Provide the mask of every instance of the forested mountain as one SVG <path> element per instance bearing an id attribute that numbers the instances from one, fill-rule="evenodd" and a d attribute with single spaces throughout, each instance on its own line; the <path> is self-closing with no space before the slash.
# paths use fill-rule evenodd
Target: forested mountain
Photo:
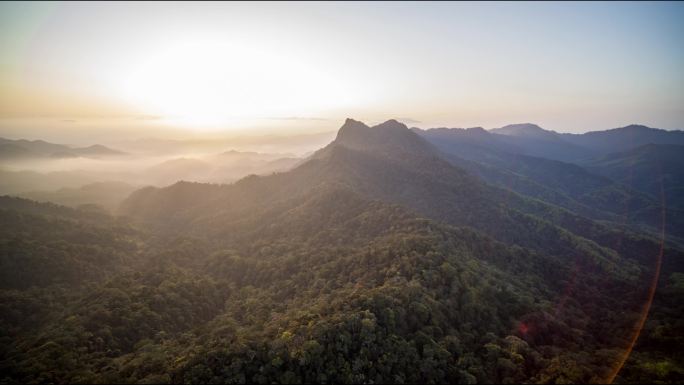
<path id="1" fill-rule="evenodd" d="M 506 152 L 506 136 L 477 129 L 462 130 L 474 142 L 492 135 L 498 146 L 450 145 L 442 135 L 439 140 L 392 120 L 373 127 L 348 119 L 330 144 L 290 171 L 264 176 L 251 176 L 229 185 L 180 182 L 164 188 L 146 187 L 126 198 L 115 218 L 98 211 L 70 208 L 7 197 L 0 199 L 0 263 L 2 267 L 0 365 L 4 382 L 277 383 L 562 383 L 615 381 L 624 383 L 651 380 L 674 383 L 684 379 L 684 363 L 677 353 L 684 334 L 681 298 L 684 286 L 684 254 L 676 243 L 666 242 L 655 223 L 644 223 L 649 232 L 619 221 L 620 205 L 653 205 L 652 197 L 575 165 Z M 629 361 L 621 367 L 647 308 L 657 287 L 650 315 Z M 503 182 L 509 176 L 528 185 L 523 189 Z"/>
<path id="2" fill-rule="evenodd" d="M 684 209 L 684 145 L 662 144 L 648 144 L 627 151 L 611 154 L 585 163 L 585 167 L 593 172 L 613 179 L 665 201 L 669 208 Z"/>
<path id="3" fill-rule="evenodd" d="M 489 130 L 491 133 L 505 137 L 505 141 L 512 147 L 520 149 L 522 154 L 559 160 L 566 161 L 586 158 L 592 156 L 593 152 L 585 147 L 571 143 L 563 139 L 560 134 L 553 131 L 546 130 L 534 124 L 527 123 L 525 124 L 518 124 L 508 125 L 501 128 Z"/>
<path id="4" fill-rule="evenodd" d="M 684 131 L 678 130 L 669 131 L 640 125 L 630 125 L 624 127 L 601 131 L 593 131 L 582 134 L 561 134 L 562 138 L 567 141 L 604 154 L 626 151 L 632 149 L 649 144 L 659 144 L 684 145 Z"/>
<path id="5" fill-rule="evenodd" d="M 657 175 L 661 175 L 653 159 L 642 159 L 640 168 L 631 167 L 637 164 L 628 154 L 612 154 L 599 159 L 576 164 L 518 154 L 502 146 L 496 140 L 473 142 L 473 130 L 445 129 L 417 130 L 413 130 L 440 149 L 452 163 L 468 170 L 491 184 L 551 203 L 596 220 L 610 220 L 614 222 L 635 226 L 647 225 L 657 232 L 662 225 L 663 208 L 667 208 L 665 216 L 669 235 L 681 239 L 684 235 L 684 216 L 679 205 L 675 203 L 680 199 L 677 188 L 684 185 L 678 176 L 681 172 L 681 152 L 676 151 L 678 146 L 665 146 L 673 150 L 663 152 L 658 164 L 662 164 L 668 175 L 670 193 L 668 202 L 663 202 L 659 192 L 654 194 Z M 479 138 L 492 136 L 484 130 L 477 130 Z M 659 146 L 648 144 L 654 154 Z M 644 150 L 634 150 L 645 158 Z"/>
<path id="6" fill-rule="evenodd" d="M 413 131 L 421 135 L 426 134 L 431 138 L 436 139 L 441 137 L 451 142 L 455 141 L 472 146 L 503 151 L 507 153 L 533 156 L 565 161 L 588 158 L 595 154 L 591 150 L 564 140 L 557 132 L 545 130 L 534 124 L 527 123 L 510 125 L 488 131 L 478 127 L 466 129 L 452 128 L 440 128 L 425 130 L 414 128 Z"/>
<path id="7" fill-rule="evenodd" d="M 684 145 L 684 131 L 670 131 L 638 125 L 634 125 L 602 131 L 592 131 L 581 134 L 558 133 L 554 131 L 544 129 L 535 124 L 525 123 L 509 125 L 487 131 L 480 128 L 461 129 L 457 128 L 439 128 L 424 130 L 414 128 L 414 133 L 425 134 L 434 139 L 442 137 L 448 141 L 499 150 L 512 154 L 524 155 L 568 162 L 582 162 L 609 154 L 633 149 L 648 144 L 655 144 Z"/>

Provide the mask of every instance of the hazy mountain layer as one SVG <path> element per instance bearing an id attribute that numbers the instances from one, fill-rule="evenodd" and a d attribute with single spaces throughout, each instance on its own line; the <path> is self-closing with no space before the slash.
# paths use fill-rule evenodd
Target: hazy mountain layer
<path id="1" fill-rule="evenodd" d="M 100 145 L 93 145 L 86 147 L 73 147 L 65 145 L 51 143 L 40 140 L 29 141 L 24 139 L 18 140 L 13 140 L 0 138 L 0 159 L 5 160 L 39 158 L 71 158 L 80 157 L 93 158 L 126 155 L 123 152 Z"/>
<path id="2" fill-rule="evenodd" d="M 561 134 L 554 131 L 546 130 L 534 124 L 526 123 L 524 124 L 514 124 L 487 131 L 480 128 L 461 129 L 455 128 L 450 129 L 442 128 L 426 130 L 414 129 L 417 133 L 428 132 L 430 136 L 435 139 L 445 135 L 451 140 L 457 137 L 459 142 L 489 149 L 494 149 L 513 154 L 525 155 L 569 162 L 579 162 L 617 152 L 621 152 L 649 144 L 673 144 L 680 145 L 684 144 L 684 131 L 669 131 L 637 125 L 633 125 L 602 131 L 592 131 L 581 134 Z"/>

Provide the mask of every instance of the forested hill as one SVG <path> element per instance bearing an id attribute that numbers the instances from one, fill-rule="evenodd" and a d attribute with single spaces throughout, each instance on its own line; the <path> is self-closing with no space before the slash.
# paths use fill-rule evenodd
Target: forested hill
<path id="1" fill-rule="evenodd" d="M 681 168 L 684 151 L 675 151 L 682 146 L 670 145 L 648 145 L 623 153 L 616 153 L 578 163 L 572 163 L 521 154 L 515 149 L 502 146 L 498 138 L 502 136 L 479 129 L 442 129 L 414 130 L 412 130 L 438 148 L 452 164 L 463 168 L 490 184 L 550 203 L 596 220 L 604 220 L 627 225 L 639 232 L 645 227 L 650 227 L 650 233 L 659 233 L 662 227 L 664 209 L 668 239 L 682 242 L 684 238 L 684 216 L 681 210 L 681 193 L 684 188 Z M 661 195 L 662 187 L 666 195 Z"/>
<path id="2" fill-rule="evenodd" d="M 175 237 L 156 239 L 122 224 L 121 230 L 110 229 L 112 236 L 126 239 L 125 258 L 103 277 L 83 275 L 77 287 L 68 281 L 33 284 L 30 289 L 3 289 L 4 318 L 3 371 L 9 380 L 65 382 L 389 382 L 595 382 L 605 378 L 627 342 L 644 294 L 635 280 L 639 267 L 621 277 L 609 274 L 592 261 L 564 259 L 501 243 L 472 230 L 441 225 L 415 216 L 402 207 L 365 199 L 341 186 L 316 187 L 282 212 L 225 248 L 197 238 Z M 40 247 L 56 245 L 29 232 L 3 227 L 3 263 L 20 251 L 11 240 L 21 239 L 37 244 L 32 253 L 40 254 Z M 2 213 L 28 217 L 37 227 L 49 220 L 74 220 L 72 211 L 63 218 L 37 214 L 39 206 L 23 200 L 21 206 Z M 109 237 L 87 238 L 91 232 L 106 231 L 79 225 L 79 220 L 70 224 L 73 239 L 84 238 L 95 247 L 107 247 Z M 88 260 L 89 252 L 68 251 L 73 260 Z M 642 376 L 652 373 L 635 362 L 629 369 Z M 665 288 L 676 293 L 678 280 Z"/>
<path id="3" fill-rule="evenodd" d="M 660 260 L 662 266 L 653 308 L 634 352 L 616 379 L 619 383 L 652 380 L 676 382 L 684 378 L 684 362 L 675 353 L 682 342 L 682 252 L 668 245 L 660 255 L 663 240 L 606 222 L 599 222 L 549 203 L 489 184 L 454 163 L 448 155 L 399 122 L 389 121 L 373 127 L 348 119 L 335 140 L 291 172 L 248 177 L 228 186 L 181 182 L 165 188 L 146 188 L 135 192 L 122 204 L 121 218 L 10 198 L 0 199 L 0 264 L 3 268 L 0 371 L 4 382 L 173 383 L 580 383 L 608 381 L 617 372 L 645 308 Z"/>
<path id="4" fill-rule="evenodd" d="M 677 210 L 684 210 L 684 145 L 662 144 L 649 144 L 621 152 L 613 153 L 587 162 L 583 165 L 589 170 L 595 173 L 621 182 L 645 193 L 663 200 L 671 208 Z"/>
<path id="5" fill-rule="evenodd" d="M 150 188 L 136 192 L 122 205 L 122 213 L 166 228 L 206 235 L 220 235 L 223 240 L 237 235 L 244 228 L 243 224 L 269 218 L 273 211 L 286 210 L 289 200 L 294 200 L 317 186 L 340 184 L 366 197 L 404 206 L 423 216 L 454 225 L 473 227 L 501 241 L 560 255 L 576 256 L 578 243 L 594 258 L 610 261 L 616 252 L 632 258 L 648 259 L 658 253 L 660 245 L 658 238 L 639 235 L 619 226 L 599 223 L 548 203 L 518 195 L 508 190 L 491 186 L 448 161 L 444 154 L 402 124 L 391 120 L 373 128 L 352 120 L 346 120 L 335 141 L 313 155 L 310 160 L 294 170 L 269 176 L 246 178 L 232 185 L 218 185 L 179 183 L 166 188 Z M 668 250 L 673 255 L 667 262 L 680 267 L 684 260 L 679 252 Z"/>

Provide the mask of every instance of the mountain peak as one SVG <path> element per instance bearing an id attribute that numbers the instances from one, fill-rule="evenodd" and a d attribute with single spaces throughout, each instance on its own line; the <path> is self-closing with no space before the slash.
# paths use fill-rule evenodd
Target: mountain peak
<path id="1" fill-rule="evenodd" d="M 489 130 L 491 132 L 497 134 L 511 136 L 544 138 L 548 139 L 557 138 L 558 134 L 554 131 L 546 130 L 535 124 L 531 123 L 522 123 L 518 124 L 513 124 L 507 125 L 503 127 Z"/>
<path id="2" fill-rule="evenodd" d="M 353 139 L 362 134 L 370 128 L 362 122 L 349 118 L 348 117 L 338 131 L 335 141 L 355 140 Z"/>
<path id="3" fill-rule="evenodd" d="M 637 131 L 644 130 L 653 131 L 658 129 L 653 128 L 643 125 L 635 124 L 631 124 L 620 128 L 618 128 L 618 130 Z"/>
<path id="4" fill-rule="evenodd" d="M 497 129 L 493 129 L 492 131 L 496 131 L 503 134 L 513 134 L 531 132 L 541 132 L 546 130 L 535 124 L 531 123 L 518 123 L 516 124 L 510 124 Z"/>
<path id="5" fill-rule="evenodd" d="M 350 118 L 346 118 L 343 127 L 349 125 L 361 125 L 366 126 L 363 122 Z"/>
<path id="6" fill-rule="evenodd" d="M 380 124 L 370 127 L 362 122 L 348 118 L 339 130 L 336 138 L 331 144 L 332 146 L 341 145 L 351 149 L 358 150 L 384 153 L 389 155 L 396 156 L 401 153 L 418 153 L 425 154 L 435 152 L 434 148 L 404 124 L 394 119 L 388 120 Z"/>
<path id="7" fill-rule="evenodd" d="M 400 135 L 413 134 L 406 125 L 394 119 L 391 119 L 375 126 L 370 127 L 364 123 L 347 117 L 344 124 L 339 130 L 335 141 L 354 147 L 355 145 L 364 143 L 394 133 L 398 133 Z"/>
<path id="8" fill-rule="evenodd" d="M 390 119 L 376 126 L 374 126 L 374 128 L 387 129 L 408 129 L 408 127 L 404 124 L 394 119 Z"/>

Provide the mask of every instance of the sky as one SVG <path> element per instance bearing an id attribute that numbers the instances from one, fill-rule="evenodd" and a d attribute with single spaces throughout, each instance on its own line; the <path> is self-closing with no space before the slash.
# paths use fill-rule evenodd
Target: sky
<path id="1" fill-rule="evenodd" d="M 179 137 L 311 133 L 335 130 L 348 116 L 371 124 L 394 118 L 416 127 L 498 127 L 512 123 L 530 122 L 561 132 L 582 132 L 612 128 L 634 123 L 667 129 L 684 129 L 684 3 L 669 2 L 429 3 L 210 3 L 4 2 L 0 4 L 0 137 L 67 138 L 91 141 L 98 138 Z"/>

